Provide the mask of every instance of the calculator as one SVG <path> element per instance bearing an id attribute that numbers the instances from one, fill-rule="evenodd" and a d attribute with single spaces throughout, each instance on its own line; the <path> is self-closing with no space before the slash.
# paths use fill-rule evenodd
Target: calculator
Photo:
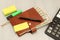
<path id="1" fill-rule="evenodd" d="M 60 40 L 60 9 L 59 9 L 52 21 L 53 22 L 49 23 L 48 27 L 45 32 L 45 34 L 46 34 L 56 40 Z"/>

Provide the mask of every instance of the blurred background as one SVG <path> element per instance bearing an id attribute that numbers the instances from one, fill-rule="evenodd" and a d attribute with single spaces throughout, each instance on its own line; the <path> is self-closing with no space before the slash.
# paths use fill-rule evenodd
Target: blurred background
<path id="1" fill-rule="evenodd" d="M 56 13 L 60 7 L 60 0 L 0 0 L 0 25 L 1 25 L 7 21 L 6 17 L 3 15 L 2 10 L 2 9 L 12 5 L 14 5 L 18 8 L 16 9 L 22 9 L 24 11 L 34 6 L 40 7 L 41 9 L 49 15 L 51 20 L 52 20 Z M 24 35 L 20 37 L 17 36 L 13 30 L 13 29 L 10 23 L 8 24 L 3 27 L 0 26 L 0 40 L 54 40 L 48 36 L 44 33 L 48 25 L 44 26 L 44 27 L 39 29 L 38 31 L 37 29 L 37 32 L 33 34 L 29 33 L 27 33 Z"/>

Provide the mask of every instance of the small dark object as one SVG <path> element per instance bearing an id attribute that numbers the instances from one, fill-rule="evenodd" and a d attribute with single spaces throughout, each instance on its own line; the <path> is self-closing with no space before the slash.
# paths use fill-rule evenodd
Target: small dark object
<path id="1" fill-rule="evenodd" d="M 20 17 L 20 19 L 27 20 L 38 22 L 41 22 L 41 20 L 38 20 L 31 18 Z"/>

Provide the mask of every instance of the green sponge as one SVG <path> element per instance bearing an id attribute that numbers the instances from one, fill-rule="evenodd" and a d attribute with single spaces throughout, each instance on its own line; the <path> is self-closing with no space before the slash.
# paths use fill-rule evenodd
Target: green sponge
<path id="1" fill-rule="evenodd" d="M 17 15 L 22 13 L 22 10 L 17 10 L 17 11 L 13 13 L 8 16 L 7 17 L 8 21 L 9 19 L 10 18 L 11 18 L 15 16 L 17 16 Z"/>
<path id="2" fill-rule="evenodd" d="M 19 10 L 15 12 L 10 15 L 15 16 L 22 13 L 22 10 Z"/>

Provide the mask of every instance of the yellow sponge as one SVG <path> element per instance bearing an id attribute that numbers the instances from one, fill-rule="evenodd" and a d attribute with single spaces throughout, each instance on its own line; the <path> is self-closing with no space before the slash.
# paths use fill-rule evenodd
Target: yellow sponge
<path id="1" fill-rule="evenodd" d="M 13 4 L 12 6 L 5 8 L 2 10 L 5 16 L 6 16 L 12 13 L 13 12 L 15 12 L 17 10 L 15 6 Z"/>
<path id="2" fill-rule="evenodd" d="M 16 32 L 29 28 L 28 22 L 25 22 L 14 26 L 14 31 Z"/>

